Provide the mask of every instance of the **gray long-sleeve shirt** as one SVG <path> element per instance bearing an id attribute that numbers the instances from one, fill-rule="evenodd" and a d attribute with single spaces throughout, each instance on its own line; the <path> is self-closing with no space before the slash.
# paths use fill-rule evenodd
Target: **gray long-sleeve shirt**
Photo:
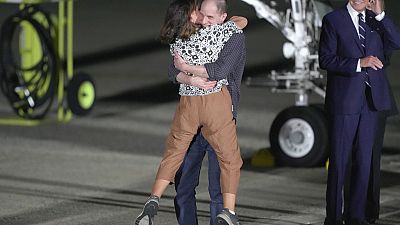
<path id="1" fill-rule="evenodd" d="M 232 98 L 233 110 L 233 117 L 237 118 L 238 107 L 239 103 L 240 93 L 240 87 L 245 64 L 246 58 L 245 37 L 243 33 L 239 33 L 237 34 L 233 34 L 232 37 L 228 40 L 220 53 L 218 60 L 212 63 L 204 64 L 208 74 L 209 80 L 213 80 L 217 81 L 222 79 L 227 78 L 229 83 L 228 88 Z M 172 62 L 168 70 L 168 75 L 170 80 L 174 83 L 178 83 L 176 77 L 180 71 L 176 69 Z"/>

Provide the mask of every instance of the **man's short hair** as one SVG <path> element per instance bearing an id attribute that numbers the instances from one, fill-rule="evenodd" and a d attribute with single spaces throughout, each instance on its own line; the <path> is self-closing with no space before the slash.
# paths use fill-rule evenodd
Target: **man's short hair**
<path id="1" fill-rule="evenodd" d="M 227 5 L 227 0 L 214 0 L 216 3 L 217 8 L 219 12 L 223 13 L 227 13 L 228 8 Z"/>
<path id="2" fill-rule="evenodd" d="M 200 6 L 202 2 L 207 1 L 211 1 L 215 2 L 215 4 L 217 8 L 217 10 L 221 13 L 227 13 L 228 9 L 227 4 L 227 0 L 200 0 L 200 2 L 199 0 Z"/>

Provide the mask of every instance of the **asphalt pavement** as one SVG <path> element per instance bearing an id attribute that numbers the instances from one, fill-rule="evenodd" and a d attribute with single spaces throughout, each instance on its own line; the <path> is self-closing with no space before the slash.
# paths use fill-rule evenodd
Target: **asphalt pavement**
<path id="1" fill-rule="evenodd" d="M 164 143 L 177 102 L 176 89 L 168 82 L 166 74 L 170 58 L 167 47 L 158 44 L 157 37 L 168 1 L 92 0 L 75 1 L 74 50 L 76 71 L 84 71 L 94 78 L 97 90 L 97 100 L 93 112 L 85 117 L 75 117 L 67 124 L 57 122 L 55 107 L 38 126 L 0 125 L 0 225 L 51 225 L 55 224 L 70 225 L 112 225 L 132 224 L 148 195 L 162 154 Z M 237 210 L 244 225 L 281 225 L 322 224 L 325 216 L 325 195 L 327 172 L 324 167 L 308 168 L 296 168 L 280 167 L 258 168 L 250 164 L 250 157 L 261 148 L 269 147 L 269 128 L 276 115 L 285 108 L 294 104 L 294 96 L 270 93 L 268 89 L 248 87 L 243 82 L 238 122 L 238 136 L 245 164 L 242 171 Z M 248 58 L 246 66 L 245 77 L 255 76 L 262 77 L 271 69 L 287 68 L 292 63 L 284 59 L 280 48 L 285 41 L 280 32 L 266 22 L 258 19 L 253 8 L 240 1 L 231 1 L 230 5 L 231 15 L 246 15 L 250 23 L 245 31 Z M 388 119 L 382 159 L 381 217 L 379 224 L 400 225 L 400 115 Z M 197 193 L 200 225 L 208 224 L 209 199 L 207 189 L 207 160 L 205 160 Z M 161 208 L 155 223 L 161 225 L 177 225 L 173 204 L 174 189 L 170 187 L 161 202 Z M 390 82 L 396 99 L 400 103 L 400 53 L 394 53 L 389 71 Z M 0 121 L 16 118 L 4 97 L 0 95 Z M 400 2 L 387 0 L 388 12 L 400 25 Z M 16 5 L 0 4 L 0 23 L 16 9 Z M 314 103 L 322 103 L 322 99 L 314 94 L 309 99 Z M 43 6 L 51 10 L 56 9 L 53 3 Z M 339 1 L 332 1 L 339 6 Z"/>

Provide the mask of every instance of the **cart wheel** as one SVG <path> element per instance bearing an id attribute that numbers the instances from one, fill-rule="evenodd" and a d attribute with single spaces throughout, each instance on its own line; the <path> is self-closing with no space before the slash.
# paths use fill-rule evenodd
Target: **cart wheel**
<path id="1" fill-rule="evenodd" d="M 315 106 L 305 107 L 298 107 L 294 106 L 286 109 L 279 113 L 273 122 L 270 131 L 270 140 L 272 151 L 277 161 L 281 165 L 299 167 L 308 167 L 321 165 L 326 161 L 328 152 L 328 135 L 327 120 L 325 115 L 322 110 Z"/>
<path id="2" fill-rule="evenodd" d="M 94 83 L 90 77 L 90 76 L 84 73 L 79 73 L 74 75 L 68 85 L 67 98 L 68 104 L 72 112 L 76 115 L 80 116 L 87 115 L 92 109 L 94 105 L 95 101 L 95 87 Z"/>

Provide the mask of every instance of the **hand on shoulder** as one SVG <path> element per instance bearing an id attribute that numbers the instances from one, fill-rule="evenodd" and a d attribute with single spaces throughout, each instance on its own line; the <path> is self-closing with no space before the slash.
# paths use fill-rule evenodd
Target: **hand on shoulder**
<path id="1" fill-rule="evenodd" d="M 247 18 L 240 16 L 233 16 L 229 19 L 234 22 L 239 29 L 243 29 L 247 26 L 248 22 Z"/>

